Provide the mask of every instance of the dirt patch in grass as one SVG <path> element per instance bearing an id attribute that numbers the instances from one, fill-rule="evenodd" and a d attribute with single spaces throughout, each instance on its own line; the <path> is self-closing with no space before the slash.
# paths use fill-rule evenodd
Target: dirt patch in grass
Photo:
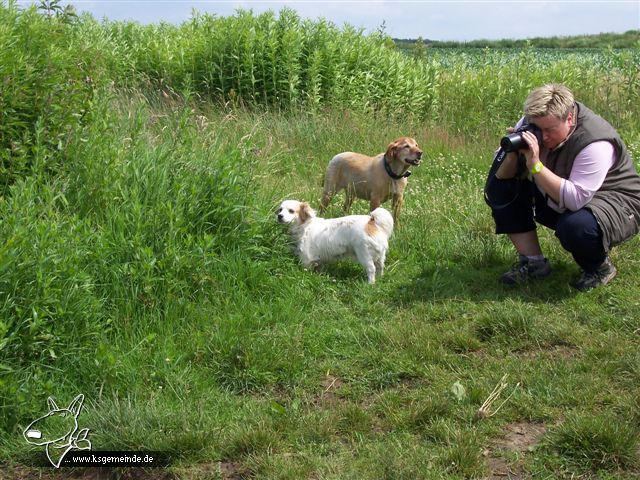
<path id="1" fill-rule="evenodd" d="M 128 469 L 96 468 L 63 468 L 56 470 L 45 468 L 19 467 L 13 467 L 6 472 L 0 473 L 0 480 L 29 480 L 33 479 L 46 480 L 150 480 L 175 480 L 178 478 L 172 473 L 161 468 L 151 469 L 134 468 Z"/>
<path id="2" fill-rule="evenodd" d="M 309 403 L 314 406 L 320 407 L 327 406 L 335 406 L 340 400 L 338 393 L 344 382 L 339 378 L 332 375 L 326 375 L 320 383 L 320 390 L 318 394 L 315 394 L 310 398 Z"/>
<path id="3" fill-rule="evenodd" d="M 514 351 L 512 354 L 518 358 L 526 360 L 547 359 L 556 359 L 567 360 L 575 358 L 580 355 L 580 350 L 576 347 L 564 345 L 557 345 L 544 348 L 534 348 Z M 491 355 L 485 350 L 480 349 L 478 350 L 468 352 L 463 355 L 473 360 L 484 362 L 491 358 Z"/>
<path id="4" fill-rule="evenodd" d="M 484 452 L 486 459 L 488 474 L 487 479 L 509 479 L 518 480 L 531 478 L 524 471 L 523 467 L 524 463 L 524 457 L 530 449 L 538 443 L 546 431 L 546 427 L 542 424 L 536 423 L 519 422 L 510 424 L 506 426 L 502 435 L 492 443 L 488 449 Z M 511 463 L 504 457 L 513 457 L 514 453 L 517 459 L 515 463 Z"/>
<path id="5" fill-rule="evenodd" d="M 211 480 L 242 480 L 252 478 L 251 472 L 239 462 L 224 461 L 226 462 L 218 462 L 198 464 L 187 466 L 182 469 L 176 469 L 176 479 Z"/>
<path id="6" fill-rule="evenodd" d="M 544 358 L 557 359 L 561 359 L 568 360 L 577 357 L 580 353 L 579 349 L 571 346 L 561 345 L 557 345 L 548 348 L 529 350 L 522 351 L 515 353 L 519 358 L 530 359 Z"/>
<path id="7" fill-rule="evenodd" d="M 251 478 L 251 472 L 238 462 L 213 462 L 209 463 L 198 464 L 167 470 L 161 468 L 145 469 L 140 468 L 122 469 L 100 468 L 63 468 L 59 470 L 27 467 L 13 467 L 7 471 L 0 471 L 0 480 L 31 480 L 35 479 L 44 480 L 177 480 L 181 479 L 204 480 L 241 480 Z"/>

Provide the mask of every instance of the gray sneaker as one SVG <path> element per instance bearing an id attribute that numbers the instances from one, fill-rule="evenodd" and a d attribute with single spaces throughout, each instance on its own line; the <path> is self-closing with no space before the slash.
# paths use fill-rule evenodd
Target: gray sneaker
<path id="1" fill-rule="evenodd" d="M 548 276 L 552 271 L 547 258 L 539 261 L 529 261 L 528 257 L 521 256 L 519 261 L 515 263 L 511 269 L 500 277 L 500 282 L 508 285 L 512 285 L 525 283 L 531 280 L 540 279 Z"/>
<path id="2" fill-rule="evenodd" d="M 578 281 L 573 285 L 577 290 L 584 291 L 592 289 L 602 285 L 608 284 L 617 274 L 617 270 L 608 257 L 607 257 L 597 270 L 593 272 L 588 272 L 584 271 Z"/>

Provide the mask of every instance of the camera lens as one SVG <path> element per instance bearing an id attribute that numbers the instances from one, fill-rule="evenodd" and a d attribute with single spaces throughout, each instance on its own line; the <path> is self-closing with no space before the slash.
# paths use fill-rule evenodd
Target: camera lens
<path id="1" fill-rule="evenodd" d="M 528 149 L 528 145 L 526 141 L 522 138 L 522 133 L 518 132 L 517 133 L 513 133 L 502 138 L 500 142 L 500 146 L 507 152 L 515 151 L 521 149 Z"/>

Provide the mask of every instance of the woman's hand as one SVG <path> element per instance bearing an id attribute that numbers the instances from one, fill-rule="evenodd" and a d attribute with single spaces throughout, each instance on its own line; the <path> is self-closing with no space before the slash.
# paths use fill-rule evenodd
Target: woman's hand
<path id="1" fill-rule="evenodd" d="M 539 157 L 540 149 L 536 136 L 532 132 L 528 131 L 524 131 L 522 134 L 523 138 L 530 148 L 526 150 L 520 150 L 525 155 L 527 168 L 530 170 L 540 159 Z"/>

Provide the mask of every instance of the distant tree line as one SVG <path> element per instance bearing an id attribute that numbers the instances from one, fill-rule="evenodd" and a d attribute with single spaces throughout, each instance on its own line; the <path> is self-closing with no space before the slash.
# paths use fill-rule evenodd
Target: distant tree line
<path id="1" fill-rule="evenodd" d="M 570 49 L 575 48 L 613 48 L 617 49 L 626 48 L 637 48 L 640 44 L 640 30 L 630 30 L 623 33 L 603 33 L 591 35 L 567 36 L 539 37 L 527 39 L 476 40 L 467 42 L 439 41 L 424 39 L 420 37 L 416 39 L 393 39 L 396 45 L 400 50 L 411 52 L 416 49 L 433 48 L 521 48 L 525 47 Z"/>

